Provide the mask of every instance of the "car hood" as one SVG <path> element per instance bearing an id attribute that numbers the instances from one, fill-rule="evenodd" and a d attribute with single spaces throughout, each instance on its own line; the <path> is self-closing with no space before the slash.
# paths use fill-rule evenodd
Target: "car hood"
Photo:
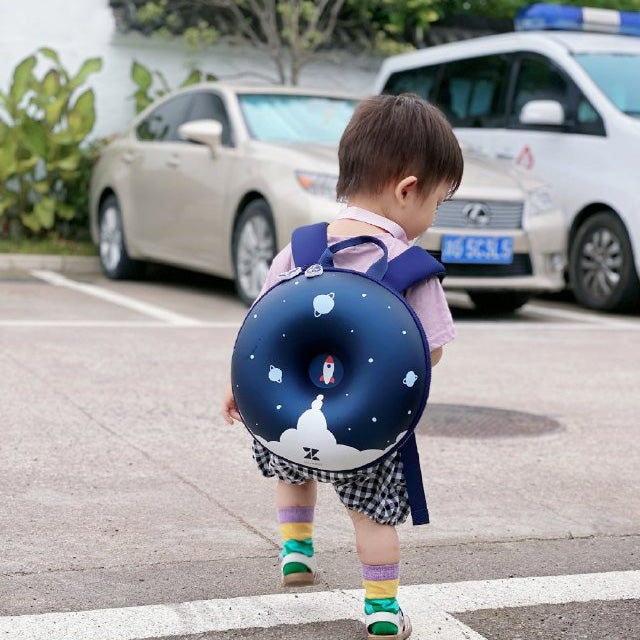
<path id="1" fill-rule="evenodd" d="M 464 154 L 465 164 L 463 186 L 475 187 L 481 186 L 510 190 L 515 189 L 526 192 L 542 187 L 545 183 L 530 173 L 516 166 L 510 161 L 493 158 L 476 152 L 465 150 Z"/>
<path id="2" fill-rule="evenodd" d="M 250 145 L 252 152 L 261 155 L 265 155 L 272 160 L 277 160 L 290 165 L 293 169 L 338 175 L 338 164 L 337 145 L 331 144 L 291 143 L 271 143 L 260 141 L 252 141 Z"/>
<path id="3" fill-rule="evenodd" d="M 513 200 L 521 200 L 526 197 L 526 193 L 542 186 L 543 182 L 507 161 L 493 158 L 463 148 L 465 164 L 463 181 L 457 194 L 457 198 Z M 251 149 L 253 153 L 267 157 L 271 161 L 278 160 L 289 165 L 294 169 L 306 171 L 338 175 L 337 145 L 327 144 L 295 143 L 271 143 L 260 141 L 251 141 Z"/>

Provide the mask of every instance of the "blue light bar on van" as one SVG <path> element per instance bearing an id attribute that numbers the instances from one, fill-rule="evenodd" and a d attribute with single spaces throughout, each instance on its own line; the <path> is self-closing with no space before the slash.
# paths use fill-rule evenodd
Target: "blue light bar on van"
<path id="1" fill-rule="evenodd" d="M 624 12 L 586 7 L 565 6 L 548 3 L 536 3 L 519 11 L 514 21 L 516 30 L 561 30 L 601 32 L 627 35 L 640 36 L 640 13 L 632 12 Z"/>

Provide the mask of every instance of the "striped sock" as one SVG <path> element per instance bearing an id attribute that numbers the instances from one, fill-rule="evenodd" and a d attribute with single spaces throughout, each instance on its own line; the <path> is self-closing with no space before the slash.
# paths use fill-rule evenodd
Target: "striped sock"
<path id="1" fill-rule="evenodd" d="M 314 507 L 284 507 L 277 510 L 280 531 L 283 544 L 282 555 L 285 556 L 293 552 L 300 553 L 311 558 L 314 554 L 312 537 L 313 527 Z M 303 563 L 291 562 L 284 567 L 283 571 L 285 575 L 295 573 L 308 572 L 309 570 Z"/>
<path id="2" fill-rule="evenodd" d="M 399 610 L 397 599 L 399 580 L 399 563 L 388 565 L 362 565 L 363 580 L 365 589 L 365 614 L 369 615 L 378 612 L 385 612 L 397 614 Z M 375 622 L 369 629 L 369 633 L 376 635 L 394 635 L 398 633 L 397 626 L 389 622 Z"/>

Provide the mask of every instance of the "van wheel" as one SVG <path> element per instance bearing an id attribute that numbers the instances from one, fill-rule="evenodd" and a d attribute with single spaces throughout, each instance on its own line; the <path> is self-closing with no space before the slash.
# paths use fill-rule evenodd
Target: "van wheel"
<path id="1" fill-rule="evenodd" d="M 99 257 L 101 266 L 104 273 L 109 279 L 123 279 L 134 278 L 141 274 L 144 263 L 130 258 L 127 251 L 121 213 L 118 201 L 115 195 L 109 195 L 100 206 L 99 217 Z"/>
<path id="2" fill-rule="evenodd" d="M 235 284 L 238 295 L 245 304 L 250 305 L 259 294 L 266 280 L 268 272 L 276 251 L 276 236 L 270 208 L 266 201 L 262 199 L 257 199 L 249 203 L 239 216 L 233 235 L 232 250 L 235 279 Z"/>
<path id="3" fill-rule="evenodd" d="M 491 292 L 467 291 L 477 311 L 484 314 L 493 315 L 512 313 L 522 307 L 530 298 L 531 294 L 524 292 L 507 291 L 497 292 Z"/>
<path id="4" fill-rule="evenodd" d="M 607 311 L 623 311 L 638 304 L 640 300 L 640 283 L 635 267 L 631 245 L 625 226 L 619 218 L 610 212 L 601 212 L 590 217 L 580 226 L 570 247 L 569 264 L 570 281 L 575 297 L 580 304 L 591 309 Z"/>

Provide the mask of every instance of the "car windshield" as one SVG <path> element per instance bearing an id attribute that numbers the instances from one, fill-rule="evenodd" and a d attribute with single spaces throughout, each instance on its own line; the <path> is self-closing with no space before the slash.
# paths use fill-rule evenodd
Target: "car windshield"
<path id="1" fill-rule="evenodd" d="M 356 104 L 356 100 L 300 95 L 264 94 L 240 94 L 238 98 L 247 127 L 252 138 L 268 142 L 301 143 L 326 143 L 337 144 L 352 114 Z"/>
<path id="2" fill-rule="evenodd" d="M 577 61 L 591 77 L 596 84 L 619 110 L 628 115 L 640 118 L 640 83 L 638 79 L 640 75 L 640 55 L 606 53 L 608 54 L 579 54 L 575 56 Z"/>

